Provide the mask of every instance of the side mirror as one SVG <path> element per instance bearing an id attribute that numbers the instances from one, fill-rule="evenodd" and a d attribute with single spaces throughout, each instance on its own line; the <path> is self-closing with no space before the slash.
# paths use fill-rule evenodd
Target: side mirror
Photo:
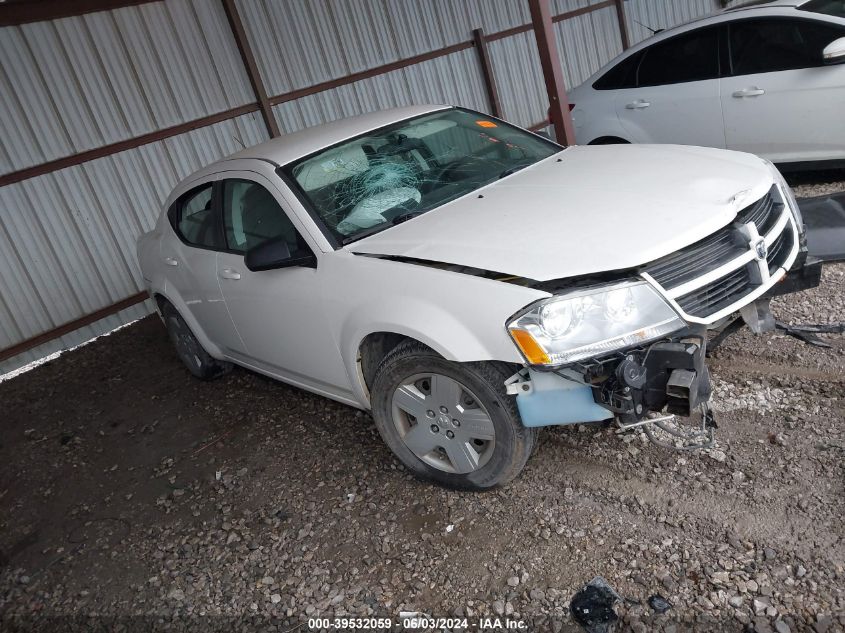
<path id="1" fill-rule="evenodd" d="M 284 237 L 264 242 L 247 251 L 245 255 L 245 264 L 250 271 L 260 271 L 299 266 L 316 268 L 316 257 L 312 254 L 292 256 L 287 242 Z"/>
<path id="2" fill-rule="evenodd" d="M 824 48 L 822 54 L 824 65 L 831 65 L 845 63 L 845 37 L 841 37 L 833 41 Z"/>

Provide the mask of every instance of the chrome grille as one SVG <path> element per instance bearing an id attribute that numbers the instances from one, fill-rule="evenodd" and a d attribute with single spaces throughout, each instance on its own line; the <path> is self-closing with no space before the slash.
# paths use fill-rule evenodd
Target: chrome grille
<path id="1" fill-rule="evenodd" d="M 678 299 L 678 303 L 686 313 L 701 317 L 706 317 L 711 315 L 739 300 L 755 286 L 751 281 L 748 266 L 744 266 L 729 274 Z"/>
<path id="2" fill-rule="evenodd" d="M 784 207 L 775 186 L 762 198 L 739 212 L 733 222 L 711 235 L 685 248 L 646 265 L 644 270 L 661 285 L 669 290 L 706 274 L 748 250 L 748 244 L 739 239 L 736 233 L 736 226 L 754 222 L 760 235 L 765 235 L 776 223 Z"/>
<path id="3" fill-rule="evenodd" d="M 773 243 L 769 248 L 767 260 L 769 264 L 769 269 L 770 275 L 774 274 L 777 269 L 782 266 L 792 249 L 794 242 L 794 237 L 791 230 L 784 230 Z"/>
<path id="4" fill-rule="evenodd" d="M 764 197 L 740 211 L 731 223 L 707 237 L 687 247 L 644 266 L 642 271 L 655 280 L 689 317 L 704 319 L 731 308 L 745 297 L 764 285 L 770 284 L 770 277 L 786 264 L 794 248 L 796 236 L 787 208 L 777 187 L 773 186 Z"/>
<path id="5" fill-rule="evenodd" d="M 754 222 L 760 235 L 766 235 L 775 225 L 784 207 L 783 203 L 780 200 L 780 194 L 774 185 L 762 199 L 739 212 L 734 222 L 736 224 L 746 224 L 750 222 Z"/>

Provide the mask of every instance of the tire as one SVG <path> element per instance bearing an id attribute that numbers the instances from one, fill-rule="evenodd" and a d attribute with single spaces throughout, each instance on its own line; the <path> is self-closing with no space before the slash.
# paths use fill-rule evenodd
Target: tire
<path id="1" fill-rule="evenodd" d="M 631 144 L 627 140 L 617 137 L 606 137 L 597 138 L 590 142 L 589 145 L 601 145 L 624 144 Z"/>
<path id="2" fill-rule="evenodd" d="M 162 309 L 162 314 L 168 334 L 180 360 L 194 376 L 203 380 L 211 380 L 230 372 L 233 366 L 229 362 L 218 360 L 208 354 L 174 306 L 168 302 L 163 302 Z"/>
<path id="3" fill-rule="evenodd" d="M 371 391 L 373 416 L 382 439 L 406 467 L 416 476 L 455 489 L 482 491 L 506 484 L 522 471 L 535 445 L 536 431 L 521 424 L 514 397 L 505 393 L 503 382 L 511 373 L 496 363 L 457 363 L 448 361 L 429 348 L 412 340 L 399 345 L 386 356 L 377 369 Z"/>

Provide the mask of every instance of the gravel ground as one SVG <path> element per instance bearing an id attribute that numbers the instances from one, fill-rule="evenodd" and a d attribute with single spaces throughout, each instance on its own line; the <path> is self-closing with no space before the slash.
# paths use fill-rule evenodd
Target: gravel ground
<path id="1" fill-rule="evenodd" d="M 809 172 L 798 172 L 790 174 L 786 174 L 785 178 L 793 189 L 797 198 L 827 195 L 845 190 L 845 170 L 842 169 L 838 170 L 815 171 Z"/>
<path id="2" fill-rule="evenodd" d="M 211 384 L 193 380 L 180 365 L 157 318 L 151 317 L 0 385 L 4 431 L 0 438 L 0 610 L 7 624 L 33 626 L 33 616 L 184 616 L 204 630 L 245 626 L 244 616 L 267 617 L 279 631 L 291 630 L 308 616 L 373 615 L 397 617 L 400 610 L 459 616 L 504 615 L 531 620 L 531 630 L 577 630 L 567 611 L 573 594 L 595 575 L 602 575 L 628 602 L 616 607 L 627 628 L 634 631 L 736 630 L 842 632 L 845 628 L 845 472 L 845 336 L 825 336 L 832 348 L 810 347 L 779 332 L 756 337 L 744 331 L 728 339 L 711 360 L 719 422 L 716 449 L 683 455 L 655 447 L 640 434 L 621 434 L 596 425 L 546 429 L 523 475 L 505 489 L 485 494 L 457 493 L 416 481 L 404 471 L 379 439 L 369 415 L 239 369 Z M 845 321 L 845 264 L 825 267 L 822 287 L 774 301 L 776 317 L 792 323 Z M 659 593 L 673 604 L 662 616 L 647 606 L 647 597 Z"/>

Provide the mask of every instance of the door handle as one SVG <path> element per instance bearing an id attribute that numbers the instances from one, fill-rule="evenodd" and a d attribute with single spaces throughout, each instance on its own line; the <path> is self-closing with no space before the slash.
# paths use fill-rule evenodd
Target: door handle
<path id="1" fill-rule="evenodd" d="M 166 264 L 170 266 L 176 266 L 178 265 L 178 261 L 174 258 L 170 257 L 165 257 L 164 260 L 165 264 Z"/>
<path id="2" fill-rule="evenodd" d="M 750 87 L 752 88 L 748 88 L 733 92 L 732 95 L 735 98 L 754 97 L 759 96 L 765 94 L 765 90 L 754 87 Z"/>
<path id="3" fill-rule="evenodd" d="M 220 271 L 219 275 L 221 279 L 235 280 L 239 280 L 241 277 L 240 273 L 232 269 L 225 269 Z"/>
<path id="4" fill-rule="evenodd" d="M 641 109 L 649 107 L 651 103 L 641 99 L 630 103 L 626 104 L 626 109 Z"/>

